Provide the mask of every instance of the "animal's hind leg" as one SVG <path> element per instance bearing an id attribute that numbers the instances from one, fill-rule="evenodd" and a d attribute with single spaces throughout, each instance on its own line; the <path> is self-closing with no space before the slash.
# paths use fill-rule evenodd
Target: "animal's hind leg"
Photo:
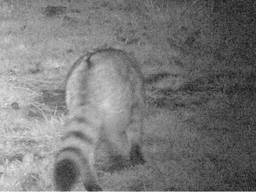
<path id="1" fill-rule="evenodd" d="M 94 166 L 94 150 L 93 152 L 89 154 L 88 163 L 85 163 L 84 166 L 84 170 L 82 170 L 82 173 L 81 173 L 84 186 L 87 191 L 101 191 L 103 190 L 98 183 L 97 178 L 96 172 Z"/>
<path id="2" fill-rule="evenodd" d="M 142 152 L 141 148 L 142 146 L 143 126 L 143 109 L 138 105 L 134 105 L 132 112 L 131 123 L 127 131 L 128 140 L 130 144 L 130 150 L 129 152 L 130 158 L 132 165 L 141 164 L 143 164 L 145 161 Z"/>
<path id="3" fill-rule="evenodd" d="M 130 157 L 130 150 L 131 146 L 128 141 L 127 135 L 125 131 L 116 132 L 112 131 L 114 132 L 109 132 L 107 138 L 108 138 L 109 148 L 109 152 L 110 156 L 109 158 L 110 162 L 110 166 L 106 169 L 109 171 L 119 170 L 127 166 L 128 166 L 129 161 Z"/>

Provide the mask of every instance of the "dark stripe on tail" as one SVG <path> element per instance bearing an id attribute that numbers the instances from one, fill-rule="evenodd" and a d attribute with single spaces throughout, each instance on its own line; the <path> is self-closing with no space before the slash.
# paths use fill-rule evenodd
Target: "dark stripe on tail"
<path id="1" fill-rule="evenodd" d="M 65 157 L 57 162 L 56 161 L 54 175 L 55 180 L 56 190 L 61 191 L 67 191 L 71 190 L 72 186 L 73 186 L 77 179 L 80 174 L 78 162 L 76 162 L 69 156 L 66 157 L 64 156 Z M 76 156 L 85 164 L 87 163 L 87 159 L 84 159 L 83 156 L 82 152 L 79 148 L 73 147 L 67 147 L 59 151 L 56 158 L 62 154 L 67 152 L 69 153 L 73 153 L 72 156 Z"/>
<path id="2" fill-rule="evenodd" d="M 71 138 L 73 137 L 83 141 L 84 142 L 89 143 L 87 144 L 92 144 L 94 143 L 93 139 L 83 133 L 84 132 L 78 131 L 71 131 L 67 133 L 62 139 L 63 140 L 67 140 L 65 139 Z"/>
<path id="3" fill-rule="evenodd" d="M 72 121 L 76 121 L 80 123 L 88 123 L 88 120 L 84 117 L 79 116 L 75 116 L 72 120 Z"/>
<path id="4" fill-rule="evenodd" d="M 73 185 L 76 181 L 78 177 L 79 173 L 79 170 L 76 164 L 73 160 L 68 159 L 64 159 L 56 163 L 55 167 L 54 176 L 55 180 L 56 190 L 61 191 L 70 191 Z"/>
<path id="5" fill-rule="evenodd" d="M 67 157 L 60 160 L 55 164 L 54 179 L 55 177 L 56 190 L 61 191 L 70 191 L 77 180 L 79 175 L 81 174 L 79 170 L 84 168 L 86 167 L 79 167 L 79 164 L 72 159 L 72 158 L 67 155 Z M 71 155 L 74 156 L 78 156 L 81 161 L 82 161 L 81 164 L 84 165 L 88 164 L 88 160 L 86 159 L 82 156 L 82 152 L 79 148 L 71 147 L 67 147 L 61 150 L 60 150 L 58 154 L 57 153 L 57 158 L 63 153 L 75 153 Z M 89 180 L 92 175 L 90 176 L 89 176 L 88 180 L 83 181 L 85 189 L 88 191 L 102 191 L 102 189 L 97 183 L 95 179 Z M 91 171 L 87 169 L 88 173 Z"/>
<path id="6" fill-rule="evenodd" d="M 88 122 L 87 118 L 80 116 L 76 116 L 72 118 L 67 122 L 66 121 L 65 126 L 69 126 L 71 124 L 75 121 L 79 123 L 89 124 L 89 120 Z"/>
<path id="7" fill-rule="evenodd" d="M 82 153 L 81 149 L 74 147 L 67 147 L 62 149 L 58 152 L 57 157 L 58 159 L 58 156 L 62 154 L 63 153 L 67 152 L 74 153 L 74 155 L 79 156 L 77 157 L 81 157 L 83 153 Z"/>

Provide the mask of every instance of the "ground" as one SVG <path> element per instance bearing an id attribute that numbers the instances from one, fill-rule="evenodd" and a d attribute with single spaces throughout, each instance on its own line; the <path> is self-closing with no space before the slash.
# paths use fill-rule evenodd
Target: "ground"
<path id="1" fill-rule="evenodd" d="M 147 163 L 111 173 L 103 170 L 104 162 L 103 150 L 99 145 L 96 164 L 99 180 L 104 190 L 256 190 L 256 144 L 255 59 L 255 17 L 255 1 L 223 0 L 219 1 L 135 0 L 36 0 L 0 0 L 0 56 L 1 60 L 0 71 L 0 121 L 0 190 L 53 190 L 52 171 L 53 157 L 58 148 L 61 131 L 67 113 L 64 100 L 64 83 L 66 74 L 76 59 L 86 52 L 99 47 L 112 47 L 122 49 L 137 58 L 145 79 L 147 109 L 143 142 L 143 152 Z M 74 190 L 83 190 L 83 186 L 79 183 Z"/>

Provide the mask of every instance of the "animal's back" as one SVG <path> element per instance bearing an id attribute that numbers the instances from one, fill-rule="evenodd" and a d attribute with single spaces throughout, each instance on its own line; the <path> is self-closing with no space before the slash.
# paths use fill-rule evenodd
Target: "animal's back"
<path id="1" fill-rule="evenodd" d="M 129 120 L 131 108 L 137 98 L 135 97 L 144 97 L 143 82 L 141 73 L 135 64 L 135 61 L 122 51 L 111 49 L 106 50 L 102 50 L 96 54 L 91 55 L 89 61 L 87 58 L 87 63 L 81 64 L 75 68 L 69 78 L 66 88 L 67 92 L 66 97 L 66 101 L 70 114 L 75 114 L 81 110 L 81 108 L 92 108 L 102 115 L 102 123 L 114 122 L 115 121 L 120 121 L 124 122 Z"/>
<path id="2" fill-rule="evenodd" d="M 112 49 L 104 49 L 80 57 L 71 69 L 67 77 L 66 84 L 66 102 L 69 112 L 69 119 L 64 126 L 65 133 L 63 139 L 61 148 L 56 157 L 54 174 L 56 187 L 57 190 L 70 190 L 80 174 L 86 190 L 102 190 L 98 183 L 94 165 L 94 155 L 96 146 L 99 138 L 102 132 L 108 141 L 111 155 L 120 158 L 117 164 L 131 160 L 132 164 L 143 163 L 144 161 L 141 151 L 142 121 L 143 117 L 144 95 L 142 74 L 138 68 L 135 60 L 126 53 L 120 50 Z M 128 127 L 133 127 L 129 133 Z"/>

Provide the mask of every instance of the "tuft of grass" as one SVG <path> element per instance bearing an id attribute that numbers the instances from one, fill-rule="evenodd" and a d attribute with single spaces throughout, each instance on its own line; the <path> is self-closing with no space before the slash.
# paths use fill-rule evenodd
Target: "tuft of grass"
<path id="1" fill-rule="evenodd" d="M 1 135 L 4 135 L 1 140 L 1 164 L 0 166 L 2 171 L 0 183 L 1 189 L 16 190 L 45 190 L 52 187 L 51 172 L 53 161 L 54 152 L 57 150 L 58 144 L 55 139 L 60 137 L 60 128 L 63 123 L 63 118 L 55 117 L 42 121 L 35 120 L 33 121 L 30 120 L 12 119 L 12 125 L 9 120 L 6 120 L 6 126 L 1 128 Z"/>

